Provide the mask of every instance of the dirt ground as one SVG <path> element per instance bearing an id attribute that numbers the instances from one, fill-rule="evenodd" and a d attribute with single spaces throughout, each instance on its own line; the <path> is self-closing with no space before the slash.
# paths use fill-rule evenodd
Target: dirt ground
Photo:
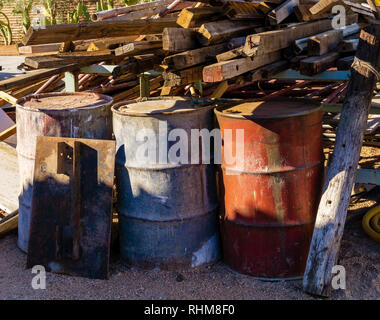
<path id="1" fill-rule="evenodd" d="M 165 271 L 155 270 L 147 271 L 128 268 L 119 263 L 117 255 L 112 256 L 111 269 L 111 276 L 109 280 L 92 280 L 84 278 L 47 273 L 46 290 L 34 290 L 31 285 L 34 274 L 25 269 L 26 255 L 17 248 L 16 242 L 17 238 L 15 233 L 0 239 L 0 299 L 45 299 L 49 300 L 64 299 L 150 299 L 154 300 L 169 299 L 230 299 L 234 300 L 243 299 L 255 300 L 266 299 L 315 299 L 302 291 L 302 284 L 301 280 L 283 282 L 265 282 L 256 280 L 251 277 L 234 272 L 222 262 L 211 265 L 190 270 L 172 271 Z M 372 206 L 380 203 L 380 186 L 368 193 L 358 203 L 351 205 L 348 216 L 341 248 L 339 264 L 345 266 L 347 279 L 347 290 L 333 290 L 330 299 L 375 299 L 380 300 L 380 249 L 379 244 L 372 240 L 361 229 L 361 219 L 364 213 Z"/>

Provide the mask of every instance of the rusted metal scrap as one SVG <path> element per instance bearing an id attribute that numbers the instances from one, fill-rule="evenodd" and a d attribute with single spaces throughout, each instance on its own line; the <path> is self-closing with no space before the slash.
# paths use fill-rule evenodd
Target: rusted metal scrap
<path id="1" fill-rule="evenodd" d="M 112 213 L 115 142 L 107 140 L 99 140 L 49 137 L 37 137 L 36 157 L 34 174 L 30 232 L 27 261 L 28 268 L 38 265 L 42 265 L 49 271 L 93 278 L 104 279 L 108 278 Z"/>

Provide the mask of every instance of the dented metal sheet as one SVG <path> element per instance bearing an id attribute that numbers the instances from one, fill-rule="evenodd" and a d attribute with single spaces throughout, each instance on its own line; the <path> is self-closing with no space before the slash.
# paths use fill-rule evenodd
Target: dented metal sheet
<path id="1" fill-rule="evenodd" d="M 223 157 L 220 189 L 222 204 L 221 216 L 224 259 L 233 269 L 259 278 L 272 279 L 286 279 L 299 277 L 303 275 L 322 187 L 323 171 L 322 136 L 322 112 L 319 105 L 309 101 L 292 99 L 249 102 L 215 111 L 224 138 L 224 129 L 244 130 L 244 161 L 228 164 Z M 237 139 L 232 139 L 232 150 L 236 150 Z"/>
<path id="2" fill-rule="evenodd" d="M 33 183 L 32 185 L 36 147 L 36 136 L 43 136 L 95 139 L 112 139 L 111 111 L 112 97 L 88 92 L 79 92 L 77 93 L 49 93 L 36 95 L 32 95 L 22 99 L 16 106 L 17 140 L 18 143 L 17 148 L 20 173 L 20 180 L 21 188 L 19 201 L 18 247 L 27 253 Z"/>
<path id="3" fill-rule="evenodd" d="M 27 264 L 27 268 L 42 264 L 49 271 L 93 278 L 104 279 L 108 277 L 112 213 L 115 146 L 115 141 L 45 137 L 37 137 L 37 144 L 32 196 L 32 205 Z"/>

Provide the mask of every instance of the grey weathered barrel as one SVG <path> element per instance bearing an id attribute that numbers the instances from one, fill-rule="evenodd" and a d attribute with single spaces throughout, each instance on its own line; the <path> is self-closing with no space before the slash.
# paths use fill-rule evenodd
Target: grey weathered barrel
<path id="1" fill-rule="evenodd" d="M 18 230 L 18 245 L 21 250 L 27 253 L 32 194 L 32 187 L 37 136 L 46 136 L 95 139 L 112 139 L 112 118 L 111 107 L 113 100 L 111 97 L 103 95 L 91 93 L 50 93 L 30 96 L 23 99 L 16 107 L 17 139 L 17 147 L 20 175 L 19 215 Z"/>
<path id="2" fill-rule="evenodd" d="M 213 126 L 212 106 L 200 106 L 184 98 L 165 97 L 167 98 L 153 98 L 140 102 L 132 101 L 118 104 L 112 108 L 114 133 L 117 144 L 116 164 L 117 208 L 119 215 L 121 257 L 127 264 L 147 268 L 159 267 L 166 269 L 181 267 L 193 267 L 218 260 L 220 253 L 218 225 L 216 210 L 218 206 L 217 200 L 215 170 L 214 165 L 198 163 L 190 164 L 185 161 L 173 162 L 170 155 L 176 143 L 188 147 L 190 159 L 191 153 L 191 129 L 205 129 L 212 130 Z M 164 129 L 165 125 L 170 136 L 173 129 L 182 129 L 183 136 L 177 141 L 168 141 L 168 137 Z M 154 151 L 157 144 L 162 152 L 157 152 L 149 161 L 137 155 Z M 152 143 L 149 150 L 143 147 L 148 143 Z M 200 142 L 199 154 L 202 154 Z M 168 156 L 168 161 L 162 158 Z"/>

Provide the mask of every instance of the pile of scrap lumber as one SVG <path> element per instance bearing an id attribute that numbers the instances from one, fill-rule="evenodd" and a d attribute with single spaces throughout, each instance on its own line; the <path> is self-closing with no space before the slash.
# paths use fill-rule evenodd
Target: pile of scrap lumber
<path id="1" fill-rule="evenodd" d="M 29 72 L 24 75 L 0 82 L 0 89 L 17 98 L 36 92 L 63 91 L 68 89 L 62 80 L 64 73 L 72 73 L 77 81 L 69 90 L 98 92 L 113 96 L 115 101 L 138 98 L 142 93 L 153 96 L 162 95 L 190 95 L 220 97 L 227 92 L 235 91 L 243 84 L 249 84 L 261 79 L 269 79 L 274 75 L 289 68 L 297 70 L 303 75 L 313 76 L 331 68 L 346 70 L 351 66 L 357 45 L 361 25 L 375 16 L 374 8 L 357 1 L 316 0 L 272 0 L 268 1 L 216 0 L 203 0 L 199 3 L 177 0 L 158 0 L 151 2 L 100 12 L 93 15 L 93 22 L 50 26 L 43 28 L 31 28 L 26 35 L 19 50 L 24 53 L 39 53 L 27 56 L 22 67 Z M 346 8 L 346 27 L 338 29 L 332 27 L 333 18 L 332 7 L 338 4 Z"/>

